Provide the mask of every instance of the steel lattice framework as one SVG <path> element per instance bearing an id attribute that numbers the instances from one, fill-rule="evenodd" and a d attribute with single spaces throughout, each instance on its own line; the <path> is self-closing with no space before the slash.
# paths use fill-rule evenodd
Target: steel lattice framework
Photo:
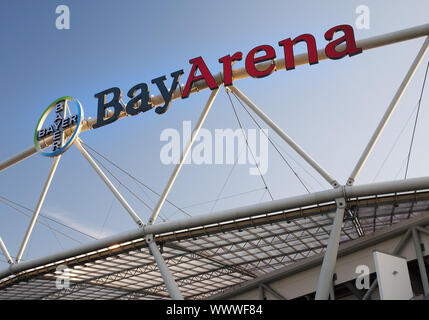
<path id="1" fill-rule="evenodd" d="M 296 210 L 291 210 L 218 224 L 209 227 L 183 230 L 173 233 L 160 234 L 157 238 L 158 244 L 162 244 L 164 258 L 178 285 L 185 294 L 185 299 L 203 299 L 226 290 L 240 283 L 322 252 L 325 250 L 335 211 L 334 202 Z M 144 238 L 140 238 L 79 256 L 34 268 L 4 279 L 0 283 L 0 299 L 170 299 L 156 264 L 148 249 Z M 414 216 L 421 215 L 429 210 L 429 191 L 415 192 L 350 199 L 350 207 L 355 209 L 363 230 L 368 234 Z M 58 274 L 54 271 L 61 263 L 69 266 L 70 288 L 59 290 L 55 286 Z M 342 243 L 359 237 L 350 217 L 346 218 L 341 237 Z"/>

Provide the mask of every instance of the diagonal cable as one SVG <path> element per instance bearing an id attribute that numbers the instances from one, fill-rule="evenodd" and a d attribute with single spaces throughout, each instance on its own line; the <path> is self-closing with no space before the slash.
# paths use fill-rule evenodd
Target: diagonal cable
<path id="1" fill-rule="evenodd" d="M 241 149 L 240 153 L 238 153 L 236 158 L 235 158 L 233 166 L 230 171 L 226 179 L 213 204 L 210 212 L 212 213 L 218 202 L 229 180 L 232 175 L 234 169 L 235 169 L 237 162 L 238 159 L 242 151 Z"/>
<path id="2" fill-rule="evenodd" d="M 395 147 L 399 141 L 401 137 L 408 125 L 412 117 L 418 106 L 418 101 L 415 106 L 404 125 L 399 133 L 396 138 L 388 153 L 382 163 L 376 174 L 373 179 L 372 182 L 375 182 L 385 165 L 387 161 L 390 157 Z"/>
<path id="3" fill-rule="evenodd" d="M 232 107 L 236 118 L 238 123 L 241 130 L 246 143 L 247 147 L 251 154 L 255 164 L 259 172 L 261 179 L 267 190 L 272 200 L 274 200 L 274 199 L 271 193 L 263 176 L 258 165 L 255 157 L 250 147 L 242 125 L 237 113 L 234 105 L 230 96 L 228 89 L 226 89 L 227 94 Z"/>
<path id="4" fill-rule="evenodd" d="M 94 156 L 94 154 L 87 150 L 86 149 L 87 152 L 91 154 L 91 155 L 98 164 L 105 170 L 118 182 L 120 186 L 122 186 L 130 193 L 139 201 L 151 211 L 153 211 L 153 208 L 149 206 L 146 202 L 129 188 L 115 175 L 98 159 Z M 166 221 L 166 219 L 162 217 L 161 217 L 164 222 Z"/>
<path id="5" fill-rule="evenodd" d="M 141 181 L 115 163 L 99 152 L 97 151 L 86 143 L 87 142 L 81 141 L 81 143 L 87 147 L 106 161 L 119 170 L 129 177 L 134 181 L 139 184 L 143 186 L 153 193 L 160 197 L 162 195 L 157 192 Z M 167 199 L 166 200 L 166 201 L 181 212 L 189 216 L 191 216 L 190 214 L 172 202 Z"/>
<path id="6" fill-rule="evenodd" d="M 420 98 L 419 99 L 417 112 L 414 124 L 412 136 L 409 150 L 408 154 L 406 167 L 405 174 L 405 179 L 407 178 L 409 163 L 413 145 L 415 134 L 418 119 L 421 103 L 423 94 L 427 77 L 429 66 L 429 60 L 426 69 L 425 75 L 420 94 Z"/>
<path id="7" fill-rule="evenodd" d="M 24 209 L 30 212 L 34 211 L 30 209 L 18 204 L 17 203 L 7 199 L 7 198 L 0 196 L 0 202 L 20 213 L 30 218 L 31 218 L 31 215 L 16 207 L 10 204 L 11 203 Z M 47 223 L 40 220 L 35 223 L 39 223 L 50 229 L 52 231 L 54 231 L 66 237 L 79 243 L 83 243 L 82 242 L 74 238 L 55 228 L 51 226 Z M 45 218 L 53 221 L 75 231 L 85 235 L 92 238 L 91 236 L 84 233 L 71 227 L 45 216 L 42 216 Z"/>
<path id="8" fill-rule="evenodd" d="M 265 132 L 262 128 L 261 126 L 251 114 L 243 104 L 241 100 L 236 96 L 234 92 L 232 92 L 232 93 L 243 108 L 246 111 L 253 121 L 264 134 L 267 138 L 268 140 L 286 164 L 291 170 L 296 177 L 309 194 L 310 193 L 309 189 L 307 187 L 296 171 L 295 171 L 287 160 L 276 146 L 272 140 Z"/>

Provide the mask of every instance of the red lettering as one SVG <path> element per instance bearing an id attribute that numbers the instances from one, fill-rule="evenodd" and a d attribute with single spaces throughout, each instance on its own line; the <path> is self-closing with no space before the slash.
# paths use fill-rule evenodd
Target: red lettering
<path id="1" fill-rule="evenodd" d="M 333 37 L 336 32 L 340 31 L 344 32 L 344 36 L 338 39 L 331 42 L 326 46 L 325 51 L 326 55 L 331 59 L 340 59 L 347 55 L 352 56 L 358 54 L 362 52 L 362 48 L 357 48 L 356 45 L 353 28 L 349 25 L 338 25 L 328 30 L 325 34 L 325 40 L 331 41 Z M 336 51 L 335 49 L 338 45 L 345 41 L 346 45 L 344 50 L 340 52 Z"/>
<path id="2" fill-rule="evenodd" d="M 272 62 L 269 67 L 262 71 L 257 69 L 256 68 L 255 64 L 265 61 L 274 59 L 276 56 L 274 48 L 268 45 L 261 45 L 251 50 L 248 54 L 245 61 L 246 70 L 249 75 L 256 78 L 261 78 L 269 75 L 274 69 L 274 65 Z M 263 56 L 259 57 L 255 57 L 256 54 L 261 51 L 265 51 L 267 53 Z"/>
<path id="3" fill-rule="evenodd" d="M 297 37 L 293 40 L 290 38 L 280 41 L 279 45 L 284 47 L 285 60 L 285 64 L 286 70 L 290 70 L 295 68 L 294 55 L 293 49 L 294 45 L 300 42 L 305 41 L 307 45 L 308 60 L 310 65 L 318 63 L 318 57 L 316 43 L 315 38 L 310 34 L 304 34 Z"/>
<path id="4" fill-rule="evenodd" d="M 192 64 L 192 68 L 189 75 L 186 83 L 185 88 L 182 94 L 182 98 L 186 98 L 189 96 L 191 87 L 194 82 L 203 79 L 204 79 L 211 90 L 218 88 L 217 84 L 205 63 L 201 56 L 193 59 L 188 61 Z M 201 75 L 197 76 L 194 75 L 199 68 Z"/>
<path id="5" fill-rule="evenodd" d="M 243 55 L 242 52 L 237 52 L 232 55 L 233 56 L 229 55 L 225 56 L 219 59 L 219 62 L 223 64 L 223 68 L 224 86 L 228 86 L 232 85 L 232 65 L 234 61 L 239 61 L 241 60 Z"/>

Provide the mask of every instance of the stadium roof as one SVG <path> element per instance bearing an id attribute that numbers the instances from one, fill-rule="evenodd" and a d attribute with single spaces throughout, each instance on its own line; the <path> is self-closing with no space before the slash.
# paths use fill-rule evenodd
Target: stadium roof
<path id="1" fill-rule="evenodd" d="M 327 244 L 336 206 L 332 202 L 247 218 L 199 228 L 193 228 L 170 233 L 160 234 L 156 239 L 163 249 L 163 256 L 186 299 L 203 299 L 226 290 L 240 283 L 324 251 Z M 170 299 L 156 264 L 148 249 L 144 238 L 129 241 L 23 271 L 15 275 L 2 279 L 0 283 L 0 299 Z M 358 238 L 359 235 L 352 219 L 358 217 L 363 232 L 367 234 L 420 214 L 429 209 L 429 191 L 379 195 L 349 200 L 349 215 L 341 232 L 341 243 Z M 57 267 L 64 264 L 69 268 L 70 288 L 60 290 L 56 289 Z"/>

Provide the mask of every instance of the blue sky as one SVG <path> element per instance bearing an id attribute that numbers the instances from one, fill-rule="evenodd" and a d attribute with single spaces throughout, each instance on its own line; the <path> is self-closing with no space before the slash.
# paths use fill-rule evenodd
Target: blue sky
<path id="1" fill-rule="evenodd" d="M 305 33 L 314 34 L 320 49 L 327 43 L 323 37 L 326 30 L 338 24 L 355 24 L 357 6 L 365 3 L 370 9 L 370 30 L 355 30 L 357 40 L 418 25 L 428 22 L 429 3 L 425 1 L 398 2 L 372 1 L 267 1 L 262 4 L 255 1 L 47 1 L 8 1 L 0 2 L 0 36 L 2 43 L 0 54 L 0 87 L 2 99 L 0 106 L 0 161 L 5 159 L 31 145 L 36 123 L 42 112 L 54 99 L 66 95 L 74 96 L 82 102 L 86 116 L 95 116 L 97 104 L 93 94 L 114 86 L 120 87 L 126 100 L 126 93 L 132 86 L 184 68 L 183 84 L 190 69 L 189 59 L 202 56 L 214 74 L 222 69 L 217 59 L 240 50 L 245 54 L 257 45 L 268 44 L 275 48 L 278 56 L 283 56 L 277 41 Z M 295 140 L 340 182 L 344 183 L 424 40 L 419 39 L 365 52 L 357 56 L 334 61 L 323 61 L 316 65 L 298 67 L 292 71 L 280 71 L 262 79 L 245 79 L 235 83 Z M 83 133 L 80 138 L 160 193 L 174 168 L 160 163 L 159 152 L 164 143 L 158 138 L 164 128 L 181 128 L 183 121 L 190 120 L 195 123 L 209 94 L 208 90 L 174 102 L 168 112 L 161 116 L 152 111 L 122 120 L 108 126 Z M 71 147 L 62 158 L 42 210 L 42 214 L 91 234 L 97 237 L 134 228 L 134 223 L 78 151 Z M 428 58 L 422 64 L 358 179 L 357 183 L 398 179 L 404 176 L 403 164 L 408 151 L 414 118 L 407 122 L 417 103 Z M 186 166 L 182 170 L 168 198 L 181 207 L 215 199 L 232 169 L 231 165 Z M 0 174 L 0 195 L 34 210 L 52 161 L 40 155 L 35 155 Z M 70 236 L 75 240 L 39 224 L 35 228 L 23 259 L 29 259 L 78 245 L 91 239 L 41 216 L 41 221 Z M 265 178 L 275 199 L 301 194 L 305 191 L 271 146 L 268 171 Z M 17 252 L 30 219 L 0 201 L 0 235 L 14 256 Z M 408 177 L 428 176 L 427 145 L 428 96 L 423 97 Z M 238 127 L 225 93 L 221 89 L 204 127 L 209 129 Z M 235 167 L 221 197 L 262 188 L 261 177 L 248 175 L 248 166 Z M 312 190 L 322 190 L 330 187 L 270 130 L 270 135 L 286 151 L 285 155 Z M 262 189 L 245 195 L 217 202 L 214 211 L 269 200 Z M 55 29 L 55 8 L 62 3 L 69 6 L 71 14 L 71 30 Z M 155 196 L 148 198 L 140 188 L 124 175 L 112 169 L 123 182 L 151 205 L 157 200 Z M 145 222 L 151 212 L 120 186 L 119 188 Z M 161 211 L 164 217 L 170 219 L 184 217 L 169 204 Z M 213 203 L 187 209 L 193 215 L 210 212 Z M 246 129 L 256 127 L 241 109 L 240 116 Z M 382 165 L 403 127 L 404 129 L 387 161 Z M 158 94 L 157 88 L 151 84 L 151 94 Z M 4 259 L 0 255 L 0 267 L 5 267 Z M 243 60 L 235 66 L 245 66 Z"/>

